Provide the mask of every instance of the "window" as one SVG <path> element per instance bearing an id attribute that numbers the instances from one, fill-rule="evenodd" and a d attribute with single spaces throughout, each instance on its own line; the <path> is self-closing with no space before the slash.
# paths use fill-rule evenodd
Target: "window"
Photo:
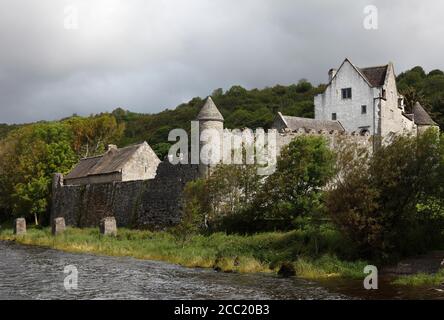
<path id="1" fill-rule="evenodd" d="M 337 120 L 337 114 L 336 113 L 332 113 L 332 119 L 333 121 Z"/>
<path id="2" fill-rule="evenodd" d="M 342 99 L 351 99 L 352 97 L 352 88 L 344 88 L 346 89 L 342 89 Z"/>
<path id="3" fill-rule="evenodd" d="M 367 114 L 367 106 L 366 105 L 362 105 L 361 108 L 361 114 Z"/>

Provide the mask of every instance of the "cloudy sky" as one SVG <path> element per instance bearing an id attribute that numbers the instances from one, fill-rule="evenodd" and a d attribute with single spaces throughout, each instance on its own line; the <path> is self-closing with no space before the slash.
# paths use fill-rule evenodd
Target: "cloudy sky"
<path id="1" fill-rule="evenodd" d="M 75 113 L 85 115 L 122 107 L 132 111 L 149 113 L 171 108 L 196 96 L 207 96 L 216 88 L 228 89 L 235 84 L 250 88 L 296 83 L 302 77 L 316 84 L 326 81 L 328 69 L 339 65 L 347 56 L 360 67 L 383 64 L 393 60 L 397 73 L 420 64 L 428 71 L 437 68 L 444 69 L 444 24 L 442 20 L 444 2 L 440 0 L 393 0 L 389 1 L 369 0 L 304 1 L 290 0 L 40 0 L 0 0 L 0 123 L 16 123 L 57 119 Z M 363 8 L 373 4 L 378 10 L 378 29 L 366 30 L 363 23 L 366 15 Z"/>

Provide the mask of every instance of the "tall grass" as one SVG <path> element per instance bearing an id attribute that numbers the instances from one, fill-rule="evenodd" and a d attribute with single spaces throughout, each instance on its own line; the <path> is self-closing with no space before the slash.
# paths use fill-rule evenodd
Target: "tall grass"
<path id="1" fill-rule="evenodd" d="M 0 240 L 16 241 L 22 244 L 42 246 L 70 252 L 87 253 L 114 256 L 127 256 L 142 259 L 156 260 L 168 262 L 188 267 L 196 267 L 213 268 L 226 272 L 276 272 L 284 261 L 293 263 L 298 276 L 311 279 L 335 277 L 362 277 L 365 262 L 345 262 L 338 259 L 332 253 L 339 244 L 340 238 L 334 233 L 324 233 L 320 242 L 323 253 L 317 257 L 311 257 L 312 245 L 307 234 L 301 231 L 264 233 L 246 236 L 217 233 L 206 236 L 196 235 L 186 242 L 177 241 L 172 235 L 166 232 L 156 232 L 119 229 L 117 237 L 109 237 L 100 235 L 98 229 L 84 229 L 68 228 L 63 234 L 53 237 L 49 228 L 41 229 L 34 229 L 30 228 L 25 236 L 15 236 L 11 229 L 0 231 Z"/>
<path id="2" fill-rule="evenodd" d="M 435 274 L 431 274 L 419 273 L 420 274 L 402 276 L 394 280 L 393 284 L 399 285 L 410 286 L 438 286 L 444 283 L 444 269 Z"/>

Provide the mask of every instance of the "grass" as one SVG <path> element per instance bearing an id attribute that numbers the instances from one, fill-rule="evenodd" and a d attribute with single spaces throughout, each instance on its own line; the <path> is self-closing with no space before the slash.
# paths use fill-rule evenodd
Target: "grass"
<path id="1" fill-rule="evenodd" d="M 438 286 L 444 283 L 444 268 L 436 274 L 431 274 L 419 273 L 419 274 L 403 276 L 399 277 L 393 281 L 393 284 L 407 286 L 413 286 L 417 287 L 422 286 Z"/>
<path id="2" fill-rule="evenodd" d="M 225 272 L 238 272 L 242 273 L 259 272 L 277 272 L 281 264 L 285 262 L 292 262 L 298 276 L 308 279 L 325 279 L 335 277 L 362 278 L 364 266 L 368 264 L 363 261 L 347 262 L 339 260 L 336 256 L 328 253 L 333 251 L 334 247 L 340 245 L 337 234 L 326 232 L 320 242 L 323 254 L 314 259 L 310 255 L 312 249 L 305 233 L 301 231 L 263 233 L 249 236 L 229 235 L 218 233 L 207 236 L 199 235 L 194 236 L 188 241 L 184 243 L 178 241 L 170 234 L 166 232 L 156 232 L 119 229 L 118 237 L 109 237 L 101 236 L 97 229 L 86 229 L 68 228 L 63 234 L 53 237 L 49 228 L 39 229 L 29 228 L 26 236 L 17 236 L 13 235 L 12 229 L 0 230 L 0 240 L 15 241 L 22 244 L 48 247 L 69 252 L 84 253 L 113 256 L 127 256 L 142 259 L 163 261 L 189 267 L 213 268 Z"/>

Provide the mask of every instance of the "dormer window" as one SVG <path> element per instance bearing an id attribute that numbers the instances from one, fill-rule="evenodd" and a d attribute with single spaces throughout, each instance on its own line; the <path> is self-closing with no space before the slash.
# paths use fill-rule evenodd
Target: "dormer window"
<path id="1" fill-rule="evenodd" d="M 352 88 L 345 88 L 343 89 L 342 90 L 342 99 L 352 99 Z"/>

